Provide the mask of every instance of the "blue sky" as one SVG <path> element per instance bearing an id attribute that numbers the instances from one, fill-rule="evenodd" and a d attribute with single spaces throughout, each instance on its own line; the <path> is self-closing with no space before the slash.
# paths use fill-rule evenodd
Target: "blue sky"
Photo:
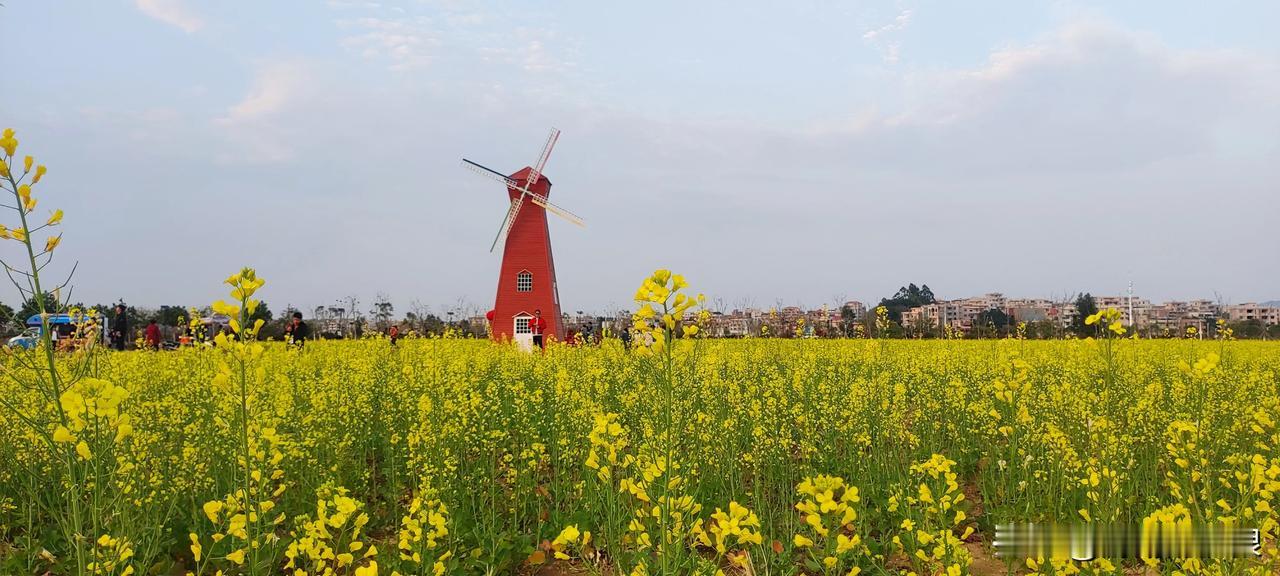
<path id="1" fill-rule="evenodd" d="M 122 298 L 137 305 L 202 304 L 221 296 L 220 280 L 241 265 L 254 265 L 269 282 L 261 294 L 277 310 L 287 303 L 307 309 L 351 295 L 389 294 L 402 313 L 415 300 L 442 312 L 464 301 L 478 311 L 490 307 L 500 259 L 487 250 L 504 211 L 505 192 L 457 166 L 462 156 L 511 172 L 533 161 L 550 126 L 565 131 L 548 167 L 554 200 L 587 218 L 585 231 L 553 219 L 551 230 L 562 298 L 568 310 L 624 307 L 639 280 L 659 265 L 685 273 L 696 288 L 727 303 L 821 305 L 842 297 L 874 302 L 907 282 L 926 283 L 946 299 L 999 290 L 1014 296 L 1047 297 L 1080 291 L 1118 295 L 1132 279 L 1138 294 L 1156 300 L 1216 296 L 1234 302 L 1280 298 L 1276 226 L 1280 210 L 1280 41 L 1265 24 L 1280 21 L 1280 5 L 1269 2 L 925 2 L 481 3 L 462 0 L 391 2 L 342 1 L 210 2 L 155 0 L 80 2 L 8 0 L 0 11 L 6 70 L 0 90 L 0 124 L 17 129 L 24 148 L 50 167 L 41 205 L 67 210 L 60 264 L 77 261 L 76 298 L 95 303 Z"/>

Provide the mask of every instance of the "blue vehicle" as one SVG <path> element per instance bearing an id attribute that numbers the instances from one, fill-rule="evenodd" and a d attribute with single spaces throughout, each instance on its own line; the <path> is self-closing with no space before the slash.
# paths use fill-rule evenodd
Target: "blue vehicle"
<path id="1" fill-rule="evenodd" d="M 101 316 L 97 318 L 97 324 L 94 330 L 95 334 L 77 334 L 78 328 L 90 320 L 83 314 L 78 314 L 74 316 L 67 314 L 55 314 L 48 317 L 48 322 L 56 349 L 62 350 L 79 348 L 87 345 L 94 341 L 100 341 L 105 343 L 107 334 L 107 319 Z M 8 340 L 8 346 L 29 349 L 35 348 L 42 337 L 42 325 L 41 318 L 39 314 L 29 317 L 26 323 L 26 329 L 23 333 Z"/>

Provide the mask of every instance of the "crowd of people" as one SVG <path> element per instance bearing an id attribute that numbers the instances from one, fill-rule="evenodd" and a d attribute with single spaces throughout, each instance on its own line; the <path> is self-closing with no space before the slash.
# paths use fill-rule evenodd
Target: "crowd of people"
<path id="1" fill-rule="evenodd" d="M 161 328 L 156 318 L 151 318 L 143 329 L 141 335 L 141 343 L 144 348 L 156 350 L 208 342 L 220 335 L 233 341 L 239 337 L 228 323 L 188 324 L 176 326 L 177 334 L 172 342 L 166 342 Z M 126 306 L 121 303 L 116 305 L 107 336 L 110 347 L 121 352 L 126 349 L 131 339 L 130 320 Z M 302 348 L 311 336 L 311 331 L 300 312 L 295 312 L 286 320 L 283 330 L 284 341 L 293 347 Z"/>
<path id="2" fill-rule="evenodd" d="M 131 329 L 131 321 L 127 307 L 121 303 L 116 305 L 110 319 L 107 337 L 110 348 L 122 351 L 130 347 L 130 342 L 137 341 L 144 349 L 159 350 L 212 342 L 219 335 L 233 340 L 239 338 L 228 322 L 180 323 L 176 326 L 164 329 L 155 317 L 150 319 L 137 335 Z M 301 348 L 313 337 L 310 326 L 303 320 L 301 313 L 295 311 L 286 320 L 283 327 L 283 340 L 293 347 Z M 547 332 L 550 328 L 548 321 L 542 316 L 541 310 L 536 310 L 529 323 L 533 347 L 544 351 L 548 343 Z M 586 344 L 598 344 L 602 335 L 587 325 L 578 330 L 568 329 L 565 335 L 565 342 L 571 345 Z M 391 346 L 395 346 L 407 335 L 398 324 L 391 324 L 385 332 Z M 630 345 L 630 331 L 622 331 L 621 336 L 624 346 Z"/>

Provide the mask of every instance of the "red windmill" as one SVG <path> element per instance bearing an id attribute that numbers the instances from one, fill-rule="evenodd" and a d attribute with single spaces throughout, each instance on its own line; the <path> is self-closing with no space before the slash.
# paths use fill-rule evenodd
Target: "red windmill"
<path id="1" fill-rule="evenodd" d="M 463 165 L 478 173 L 505 183 L 510 200 L 510 206 L 491 248 L 491 253 L 498 244 L 505 241 L 504 250 L 494 309 L 489 312 L 491 338 L 498 340 L 512 339 L 526 348 L 532 344 L 531 322 L 537 310 L 545 321 L 545 334 L 563 340 L 564 334 L 546 213 L 550 211 L 579 226 L 586 227 L 582 219 L 548 200 L 551 184 L 542 172 L 560 133 L 553 128 L 534 167 L 526 167 L 508 176 L 466 159 Z"/>

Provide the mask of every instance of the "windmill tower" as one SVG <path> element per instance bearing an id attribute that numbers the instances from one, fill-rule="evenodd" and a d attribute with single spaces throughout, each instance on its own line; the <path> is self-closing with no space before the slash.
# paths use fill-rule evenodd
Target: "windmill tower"
<path id="1" fill-rule="evenodd" d="M 522 168 L 509 176 L 463 158 L 463 165 L 482 175 L 504 183 L 511 203 L 490 251 L 502 242 L 504 249 L 494 308 L 488 313 L 491 337 L 497 341 L 512 340 L 524 347 L 532 346 L 531 321 L 538 310 L 546 323 L 545 336 L 563 339 L 564 333 L 546 212 L 551 212 L 581 227 L 586 227 L 582 219 L 548 200 L 551 184 L 542 172 L 559 136 L 559 131 L 553 128 L 534 166 Z"/>

